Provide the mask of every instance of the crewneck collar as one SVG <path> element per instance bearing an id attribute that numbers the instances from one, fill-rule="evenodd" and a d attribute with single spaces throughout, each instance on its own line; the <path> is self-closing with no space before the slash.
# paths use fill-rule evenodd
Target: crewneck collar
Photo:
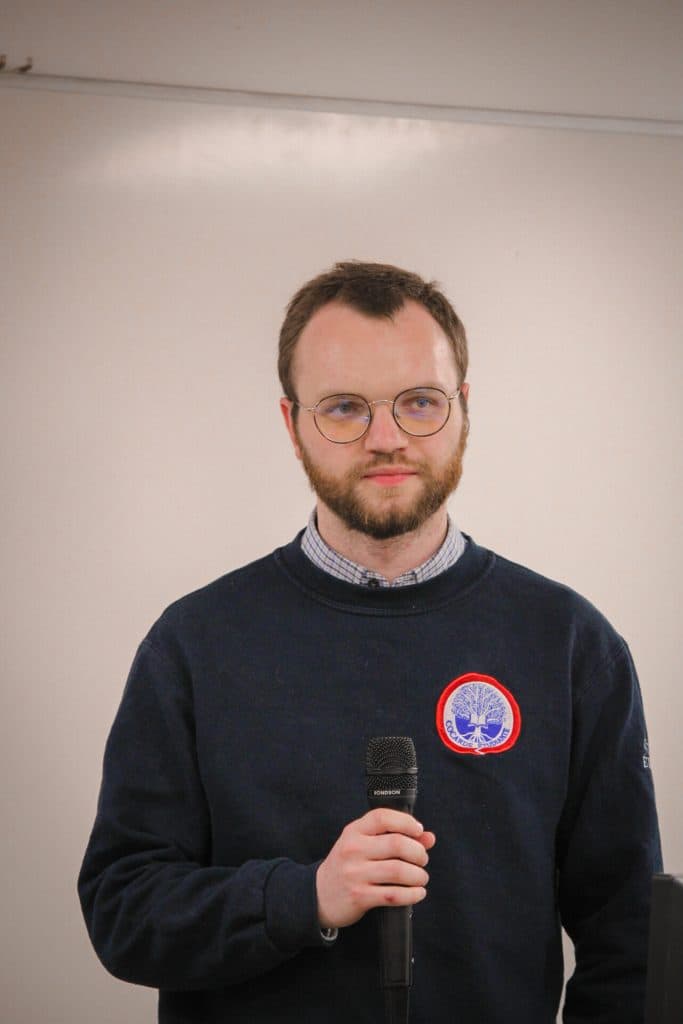
<path id="1" fill-rule="evenodd" d="M 465 551 L 453 566 L 430 580 L 401 588 L 370 588 L 341 580 L 314 565 L 301 549 L 302 530 L 293 541 L 275 551 L 274 557 L 278 566 L 300 590 L 304 591 L 313 599 L 352 614 L 390 615 L 423 614 L 443 604 L 460 600 L 470 593 L 489 573 L 495 561 L 495 554 L 479 546 L 467 534 L 463 535 L 467 542 Z"/>

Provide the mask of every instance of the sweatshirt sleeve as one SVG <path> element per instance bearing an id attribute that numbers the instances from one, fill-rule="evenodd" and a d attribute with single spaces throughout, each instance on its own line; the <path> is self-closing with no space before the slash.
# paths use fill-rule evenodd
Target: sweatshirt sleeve
<path id="1" fill-rule="evenodd" d="M 569 793 L 558 837 L 559 895 L 562 922 L 575 945 L 576 969 L 567 986 L 563 1019 L 566 1024 L 641 1024 L 643 1018 L 651 883 L 653 874 L 661 869 L 661 855 L 647 738 L 640 689 L 628 648 L 619 638 L 619 646 L 585 682 L 576 697 Z"/>
<path id="2" fill-rule="evenodd" d="M 247 980 L 276 967 L 307 946 L 326 945 L 318 927 L 315 882 L 317 864 L 301 865 L 284 857 L 223 866 L 211 863 L 211 815 L 202 786 L 196 750 L 191 684 L 181 666 L 147 640 L 138 649 L 106 747 L 97 814 L 78 880 L 79 895 L 91 941 L 105 968 L 125 981 L 172 990 L 212 989 Z"/>

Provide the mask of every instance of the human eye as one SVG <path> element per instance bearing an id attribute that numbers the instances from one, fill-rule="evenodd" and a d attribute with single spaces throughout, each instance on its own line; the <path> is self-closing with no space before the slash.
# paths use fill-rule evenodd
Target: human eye
<path id="1" fill-rule="evenodd" d="M 439 391 L 424 389 L 404 393 L 400 398 L 399 405 L 401 411 L 404 415 L 421 416 L 429 416 L 441 410 L 444 401 L 444 397 Z"/>
<path id="2" fill-rule="evenodd" d="M 337 420 L 348 420 L 361 419 L 367 415 L 367 407 L 365 402 L 360 398 L 356 396 L 344 395 L 336 395 L 324 400 L 319 404 L 318 411 L 323 415 L 329 418 Z"/>

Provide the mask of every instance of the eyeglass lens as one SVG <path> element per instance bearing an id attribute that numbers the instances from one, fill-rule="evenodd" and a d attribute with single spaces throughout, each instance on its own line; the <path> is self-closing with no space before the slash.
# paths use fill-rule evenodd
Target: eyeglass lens
<path id="1" fill-rule="evenodd" d="M 427 436 L 440 430 L 447 421 L 450 410 L 449 397 L 439 390 L 430 388 L 418 388 L 406 391 L 397 396 L 393 405 L 394 417 L 401 428 L 409 434 L 417 436 Z M 368 429 L 372 414 L 370 404 L 361 396 L 341 394 L 323 399 L 315 408 L 315 421 L 321 433 L 330 440 L 343 443 L 359 439 Z"/>

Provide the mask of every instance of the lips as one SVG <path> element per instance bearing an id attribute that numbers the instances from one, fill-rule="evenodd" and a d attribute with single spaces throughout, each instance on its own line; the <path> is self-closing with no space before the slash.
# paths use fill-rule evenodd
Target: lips
<path id="1" fill-rule="evenodd" d="M 414 475 L 416 474 L 416 470 L 409 467 L 393 466 L 388 466 L 370 470 L 364 474 L 365 477 L 390 476 L 403 476 Z"/>
<path id="2" fill-rule="evenodd" d="M 371 480 L 375 483 L 383 485 L 397 485 L 412 476 L 416 475 L 416 470 L 405 467 L 393 466 L 370 470 L 363 477 Z"/>

